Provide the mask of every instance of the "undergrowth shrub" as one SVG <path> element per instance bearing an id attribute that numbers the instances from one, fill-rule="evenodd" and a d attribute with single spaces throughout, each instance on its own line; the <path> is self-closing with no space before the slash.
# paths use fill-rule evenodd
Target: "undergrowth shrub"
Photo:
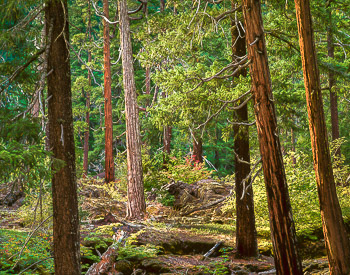
<path id="1" fill-rule="evenodd" d="M 53 274 L 54 270 L 53 260 L 51 257 L 51 253 L 52 235 L 39 232 L 34 235 L 29 241 L 19 258 L 18 257 L 24 243 L 28 235 L 28 232 L 24 232 L 12 230 L 0 229 L 0 274 L 17 274 L 27 268 L 31 265 L 38 262 L 25 272 L 25 274 Z M 16 267 L 13 266 L 18 261 Z"/>
<path id="2" fill-rule="evenodd" d="M 314 171 L 312 161 L 308 156 L 300 152 L 301 153 L 287 155 L 284 159 L 286 176 L 289 190 L 289 194 L 297 235 L 312 239 L 316 239 L 314 232 L 322 227 L 316 180 Z M 258 232 L 269 232 L 269 225 L 268 210 L 265 186 L 262 172 L 253 184 L 254 191 L 255 211 Z M 337 186 L 337 193 L 342 209 L 344 218 L 350 220 L 350 203 L 348 199 L 350 194 L 350 188 L 343 186 Z M 349 167 L 339 161 L 334 168 L 335 177 L 349 173 Z M 293 157 L 296 161 L 295 165 L 293 162 Z"/>
<path id="3" fill-rule="evenodd" d="M 50 218 L 48 217 L 52 215 L 53 211 L 52 197 L 49 192 L 46 192 L 41 195 L 37 193 L 30 193 L 26 195 L 25 203 L 18 209 L 17 214 L 19 218 L 23 225 L 27 227 L 31 227 L 36 226 L 46 219 L 49 219 L 44 223 L 43 223 L 39 230 L 42 231 L 47 232 L 52 229 L 52 217 Z"/>

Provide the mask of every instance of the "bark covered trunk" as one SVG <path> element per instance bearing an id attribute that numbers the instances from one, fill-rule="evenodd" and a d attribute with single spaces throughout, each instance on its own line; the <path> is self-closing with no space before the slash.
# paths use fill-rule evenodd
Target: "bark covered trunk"
<path id="1" fill-rule="evenodd" d="M 252 80 L 252 91 L 254 98 L 254 108 L 260 147 L 261 156 L 267 195 L 271 233 L 271 237 L 273 245 L 275 264 L 277 274 L 303 274 L 302 269 L 301 262 L 297 251 L 295 230 L 284 167 L 280 143 L 278 135 L 277 124 L 272 92 L 271 81 L 267 57 L 261 12 L 261 6 L 260 1 L 243 0 L 243 11 L 246 30 L 246 39 L 248 46 L 248 55 L 251 62 L 250 68 Z"/>
<path id="2" fill-rule="evenodd" d="M 337 196 L 336 191 L 329 148 L 323 106 L 322 97 L 319 74 L 317 63 L 316 51 L 314 41 L 310 8 L 308 0 L 295 0 L 296 14 L 297 18 L 300 47 L 304 76 L 309 124 L 314 163 L 314 168 L 316 175 L 324 237 L 326 247 L 328 256 L 330 270 L 331 274 L 350 274 L 350 245 L 343 220 L 341 210 Z"/>
<path id="3" fill-rule="evenodd" d="M 257 240 L 257 234 L 255 224 L 253 189 L 248 176 L 250 173 L 250 166 L 248 163 L 250 162 L 249 139 L 249 126 L 239 125 L 233 125 L 234 135 L 235 167 L 235 179 L 236 185 L 235 189 L 236 193 L 236 246 L 238 254 L 244 257 L 254 257 L 258 255 Z M 246 54 L 246 49 L 245 38 L 239 36 L 239 32 L 243 33 L 243 29 L 239 31 L 236 29 L 240 26 L 233 23 L 231 27 L 233 61 L 235 60 L 235 56 L 241 57 Z M 247 104 L 235 111 L 238 123 L 248 123 L 248 109 Z M 240 75 L 246 76 L 246 70 L 242 70 L 237 77 L 238 79 Z M 235 8 L 233 3 L 232 1 L 233 8 Z"/>
<path id="4" fill-rule="evenodd" d="M 125 97 L 126 123 L 127 155 L 128 177 L 128 193 L 127 218 L 134 219 L 143 218 L 145 213 L 146 207 L 144 194 L 141 149 L 141 144 L 139 120 L 139 115 L 137 101 L 136 89 L 134 75 L 133 60 L 132 49 L 129 20 L 126 0 L 119 0 L 119 7 L 120 36 L 121 42 L 123 74 L 123 81 Z"/>
<path id="5" fill-rule="evenodd" d="M 90 92 L 89 89 L 86 93 L 86 107 L 87 111 L 86 112 L 86 116 L 85 120 L 87 125 L 87 129 L 85 130 L 84 137 L 84 149 L 83 170 L 83 175 L 84 179 L 87 176 L 88 172 L 88 161 L 89 143 L 90 123 Z M 88 17 L 89 15 L 88 22 L 88 34 L 89 40 L 91 43 L 91 5 L 89 0 L 88 3 Z M 88 82 L 90 88 L 91 86 L 91 72 L 92 71 L 88 70 Z M 88 63 L 90 63 L 92 58 L 90 49 L 89 51 L 88 49 Z"/>
<path id="6" fill-rule="evenodd" d="M 53 247 L 55 270 L 55 274 L 59 275 L 74 274 L 80 274 L 80 246 L 78 204 L 77 193 L 75 158 L 75 151 L 73 125 L 71 85 L 69 52 L 67 43 L 69 39 L 68 19 L 67 0 L 62 1 L 54 0 L 49 2 L 45 11 L 47 26 L 52 25 L 51 37 L 47 38 L 52 42 L 49 50 L 47 74 L 48 98 L 49 138 L 54 160 L 52 166 L 54 173 L 52 179 L 53 221 Z"/>
<path id="7" fill-rule="evenodd" d="M 104 96 L 105 106 L 104 110 L 105 120 L 105 178 L 106 182 L 110 182 L 115 180 L 114 171 L 113 146 L 113 124 L 112 111 L 111 82 L 111 78 L 110 55 L 110 46 L 109 23 L 105 20 L 103 20 L 104 47 Z M 109 19 L 109 5 L 108 0 L 103 0 L 103 9 L 105 17 Z"/>
<path id="8" fill-rule="evenodd" d="M 193 152 L 192 159 L 194 163 L 202 163 L 203 161 L 203 156 L 202 139 L 199 137 L 193 137 Z"/>
<path id="9" fill-rule="evenodd" d="M 338 98 L 337 94 L 334 90 L 333 87 L 335 87 L 336 83 L 336 82 L 333 70 L 329 70 L 328 75 L 328 79 L 330 95 L 330 104 L 331 118 L 332 140 L 337 140 L 340 136 L 339 129 L 338 106 Z M 334 59 L 334 47 L 333 43 L 332 20 L 332 15 L 331 8 L 332 7 L 328 6 L 328 15 L 329 19 L 327 31 L 327 42 L 328 56 L 333 59 Z M 341 151 L 339 146 L 339 149 L 335 152 L 338 157 L 341 157 Z"/>

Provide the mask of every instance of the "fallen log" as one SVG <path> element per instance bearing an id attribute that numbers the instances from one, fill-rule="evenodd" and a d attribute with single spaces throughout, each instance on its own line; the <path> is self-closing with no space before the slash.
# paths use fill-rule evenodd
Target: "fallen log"
<path id="1" fill-rule="evenodd" d="M 197 211 L 204 210 L 208 209 L 224 201 L 232 195 L 232 189 L 229 194 L 226 196 L 215 201 L 209 203 L 209 204 L 196 208 L 193 209 L 181 214 L 181 216 L 186 216 L 192 213 Z"/>
<path id="2" fill-rule="evenodd" d="M 115 264 L 117 260 L 119 248 L 124 238 L 126 238 L 128 234 L 124 231 L 121 232 L 121 236 L 117 241 L 117 243 L 115 243 L 108 247 L 107 251 L 106 252 L 102 254 L 100 263 L 95 263 L 90 267 L 86 273 L 86 275 L 90 275 L 111 274 L 117 274 L 118 271 L 115 268 Z"/>
<path id="3" fill-rule="evenodd" d="M 204 260 L 209 257 L 215 252 L 216 252 L 223 243 L 221 240 L 220 242 L 216 243 L 208 252 L 203 255 L 202 260 Z"/>

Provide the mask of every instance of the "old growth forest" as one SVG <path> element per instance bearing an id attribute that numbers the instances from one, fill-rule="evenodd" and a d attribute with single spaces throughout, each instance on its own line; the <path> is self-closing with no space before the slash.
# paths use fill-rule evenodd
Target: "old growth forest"
<path id="1" fill-rule="evenodd" d="M 0 5 L 0 274 L 97 274 L 276 274 L 280 275 L 317 274 L 350 275 L 350 0 L 308 0 L 1 0 Z"/>

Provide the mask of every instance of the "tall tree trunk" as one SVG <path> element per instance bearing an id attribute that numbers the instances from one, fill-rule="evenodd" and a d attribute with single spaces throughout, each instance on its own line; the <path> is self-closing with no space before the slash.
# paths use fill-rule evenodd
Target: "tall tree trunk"
<path id="1" fill-rule="evenodd" d="M 169 155 L 171 151 L 171 143 L 172 131 L 172 127 L 170 126 L 164 126 L 164 138 L 163 142 L 164 144 L 164 148 L 163 152 L 164 152 Z"/>
<path id="2" fill-rule="evenodd" d="M 199 137 L 193 137 L 193 153 L 192 158 L 193 162 L 198 163 L 202 163 L 203 161 L 203 154 L 202 143 L 202 139 Z"/>
<path id="3" fill-rule="evenodd" d="M 53 246 L 54 254 L 55 274 L 59 275 L 74 274 L 80 274 L 80 247 L 79 224 L 77 191 L 73 123 L 69 49 L 67 45 L 69 38 L 67 0 L 53 0 L 48 2 L 48 5 L 45 11 L 47 26 L 52 25 L 52 29 L 50 41 L 52 41 L 49 52 L 47 73 L 48 97 L 49 137 L 54 159 L 52 167 L 53 172 L 52 183 L 53 215 Z M 50 33 L 47 28 L 47 34 Z"/>
<path id="4" fill-rule="evenodd" d="M 109 23 L 105 20 L 103 20 L 104 47 L 104 94 L 105 106 L 104 110 L 105 118 L 105 178 L 106 182 L 110 182 L 115 180 L 114 169 L 113 146 L 113 125 L 112 108 L 111 85 L 111 78 L 110 55 L 110 46 Z M 108 0 L 103 0 L 103 9 L 105 17 L 109 19 L 109 5 Z"/>
<path id="5" fill-rule="evenodd" d="M 134 75 L 133 60 L 130 27 L 126 0 L 119 0 L 119 7 L 120 36 L 121 42 L 123 74 L 123 81 L 125 97 L 126 123 L 127 155 L 128 177 L 128 193 L 127 218 L 134 219 L 143 218 L 145 213 L 146 207 L 144 194 L 141 149 L 140 127 L 139 122 L 139 115 L 137 102 L 136 89 Z"/>
<path id="6" fill-rule="evenodd" d="M 250 183 L 250 177 L 248 177 L 250 173 L 250 162 L 249 139 L 249 126 L 239 125 L 233 125 L 234 135 L 235 167 L 235 179 L 236 185 L 235 189 L 236 193 L 236 246 L 238 254 L 244 257 L 254 257 L 258 255 L 257 238 L 255 223 L 253 189 Z M 238 31 L 239 24 L 232 22 L 231 29 L 232 47 L 233 61 L 235 61 L 235 56 L 241 57 L 246 55 L 246 49 L 245 38 L 239 36 L 239 32 L 244 33 L 242 29 Z M 247 104 L 235 111 L 238 123 L 248 123 L 248 109 Z M 236 78 L 240 76 L 246 76 L 246 68 L 239 73 Z M 234 3 L 232 0 L 232 8 L 236 8 Z"/>
<path id="7" fill-rule="evenodd" d="M 278 135 L 276 116 L 272 92 L 271 81 L 264 35 L 260 1 L 243 0 L 243 11 L 246 30 L 246 39 L 248 46 L 248 55 L 251 62 L 250 69 L 252 80 L 252 91 L 254 98 L 254 107 L 261 155 L 268 202 L 271 233 L 271 237 L 273 245 L 276 273 L 285 275 L 290 274 L 296 275 L 303 274 L 296 244 L 296 236 L 289 196 L 280 143 Z"/>
<path id="8" fill-rule="evenodd" d="M 84 179 L 87 176 L 88 172 L 88 161 L 89 143 L 90 123 L 90 92 L 91 91 L 87 90 L 86 95 L 86 107 L 87 111 L 86 112 L 86 116 L 85 120 L 87 125 L 87 129 L 85 130 L 84 137 L 84 150 L 83 169 L 83 175 Z M 89 0 L 88 3 L 88 17 L 89 15 L 88 22 L 88 34 L 89 40 L 91 43 L 91 4 Z M 91 86 L 91 72 L 92 71 L 88 70 L 88 82 L 90 88 Z M 92 58 L 90 49 L 89 51 L 88 49 L 88 63 L 90 63 Z"/>
<path id="9" fill-rule="evenodd" d="M 336 82 L 335 78 L 334 73 L 331 69 L 328 73 L 328 77 L 330 96 L 330 100 L 331 120 L 332 136 L 332 140 L 337 140 L 340 136 L 339 129 L 338 106 L 338 98 L 337 93 L 333 90 L 335 89 L 332 88 L 336 86 Z M 327 42 L 328 56 L 333 59 L 334 59 L 334 47 L 333 42 L 332 19 L 332 11 L 330 5 L 330 1 L 328 1 L 328 8 L 327 6 L 328 12 L 328 18 L 329 16 L 327 31 Z M 337 157 L 341 157 L 341 153 L 340 146 L 339 148 L 336 152 Z"/>
<path id="10" fill-rule="evenodd" d="M 164 168 L 168 162 L 168 159 L 165 154 L 169 155 L 171 151 L 171 146 L 172 130 L 172 126 L 168 125 L 165 125 L 163 128 L 163 152 L 165 153 L 163 156 L 163 162 Z M 162 97 L 165 98 L 167 96 L 165 92 L 162 92 Z"/>
<path id="11" fill-rule="evenodd" d="M 330 270 L 331 274 L 350 274 L 350 245 L 337 196 L 336 191 L 329 148 L 323 106 L 321 88 L 314 41 L 310 8 L 308 0 L 295 0 L 296 14 L 297 18 L 300 47 L 304 76 L 308 114 L 309 120 L 309 125 L 313 155 L 320 206 L 324 237 L 326 247 L 328 256 Z"/>

